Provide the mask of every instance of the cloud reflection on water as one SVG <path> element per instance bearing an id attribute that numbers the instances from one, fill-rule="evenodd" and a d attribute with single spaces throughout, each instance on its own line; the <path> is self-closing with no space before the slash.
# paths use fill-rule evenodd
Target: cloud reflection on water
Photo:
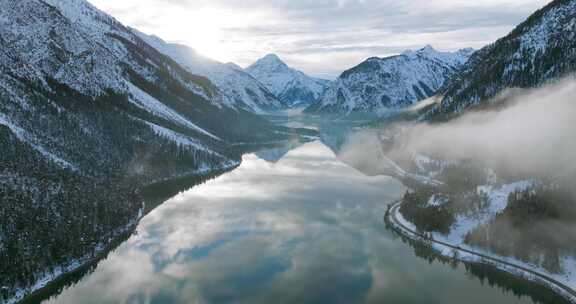
<path id="1" fill-rule="evenodd" d="M 440 266 L 433 266 L 413 257 L 407 247 L 388 235 L 381 220 L 386 203 L 400 196 L 405 188 L 389 177 L 367 177 L 338 161 L 330 150 L 319 143 L 310 143 L 291 151 L 276 164 L 269 163 L 252 155 L 246 156 L 240 168 L 213 181 L 177 195 L 146 216 L 139 225 L 138 233 L 100 264 L 95 272 L 57 298 L 57 303 L 335 303 L 380 302 L 384 299 L 422 299 L 407 293 L 407 282 L 417 283 L 433 281 L 454 283 L 452 277 L 461 275 Z M 500 293 L 492 292 L 486 299 L 498 298 Z M 466 288 L 478 288 L 476 282 Z"/>

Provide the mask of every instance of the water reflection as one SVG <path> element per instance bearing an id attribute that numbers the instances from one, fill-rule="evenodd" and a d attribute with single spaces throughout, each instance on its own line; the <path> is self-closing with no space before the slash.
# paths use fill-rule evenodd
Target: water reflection
<path id="1" fill-rule="evenodd" d="M 253 155 L 245 155 L 242 167 L 215 180 L 177 195 L 154 210 L 144 218 L 138 228 L 138 234 L 133 236 L 77 285 L 68 289 L 48 303 L 382 303 L 530 303 L 527 298 L 518 298 L 482 284 L 466 275 L 464 269 L 454 269 L 438 264 L 429 264 L 426 260 L 416 257 L 409 246 L 400 242 L 383 226 L 382 219 L 387 203 L 399 198 L 405 188 L 395 180 L 384 176 L 369 177 L 341 163 L 329 149 L 317 141 L 299 147 L 287 153 L 274 164 Z"/>
<path id="2" fill-rule="evenodd" d="M 468 275 L 477 279 L 482 285 L 487 284 L 492 287 L 498 288 L 506 293 L 510 293 L 518 297 L 529 297 L 534 303 L 553 304 L 569 304 L 569 301 L 560 297 L 550 289 L 539 284 L 526 281 L 506 272 L 499 270 L 493 266 L 479 263 L 463 263 L 452 258 L 441 255 L 428 243 L 414 240 L 406 237 L 399 233 L 398 238 L 412 247 L 415 255 L 431 263 L 439 263 L 456 269 L 463 267 Z M 395 228 L 386 221 L 387 228 L 394 232 Z"/>
<path id="3" fill-rule="evenodd" d="M 255 153 L 256 156 L 261 159 L 271 163 L 276 163 L 284 157 L 289 152 L 303 145 L 303 143 L 299 142 L 293 142 L 279 147 L 264 149 Z"/>

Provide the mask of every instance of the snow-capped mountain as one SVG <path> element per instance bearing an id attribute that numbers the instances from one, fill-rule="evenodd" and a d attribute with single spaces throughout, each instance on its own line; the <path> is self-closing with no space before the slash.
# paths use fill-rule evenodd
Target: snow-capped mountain
<path id="1" fill-rule="evenodd" d="M 72 0 L 47 0 L 39 4 L 35 1 L 3 1 L 2 6 L 3 19 L 2 38 L 6 41 L 5 48 L 13 56 L 7 56 L 5 63 L 16 75 L 43 83 L 42 78 L 50 77 L 59 82 L 65 84 L 78 91 L 95 97 L 109 89 L 124 93 L 131 93 L 131 87 L 125 74 L 126 70 L 130 69 L 148 81 L 155 81 L 159 76 L 154 74 L 151 63 L 140 62 L 138 56 L 153 55 L 154 63 L 163 66 L 170 65 L 165 58 L 154 54 L 150 47 L 113 18 L 98 10 L 86 1 Z M 178 78 L 193 93 L 217 105 L 222 102 L 222 98 L 212 84 L 200 78 L 191 79 Z M 20 22 L 14 22 L 14 15 L 21 17 Z M 16 69 L 17 64 L 24 65 L 24 69 Z M 174 77 L 180 71 L 169 71 Z M 35 8 L 35 4 L 41 7 Z"/>
<path id="2" fill-rule="evenodd" d="M 568 75 L 576 71 L 576 0 L 555 0 L 531 16 L 506 36 L 492 44 L 474 53 L 459 75 L 451 80 L 442 91 L 444 96 L 441 104 L 428 113 L 429 117 L 458 113 L 486 102 L 496 96 L 507 88 L 534 88 Z"/>
<path id="3" fill-rule="evenodd" d="M 207 78 L 193 74 L 172 59 L 148 44 L 131 30 L 83 0 L 0 0 L 0 203 L 0 261 L 11 261 L 0 265 L 0 303 L 11 303 L 49 282 L 57 275 L 74 269 L 91 260 L 121 234 L 130 233 L 143 211 L 142 199 L 136 190 L 149 183 L 168 178 L 221 171 L 237 166 L 240 160 L 239 152 L 229 147 L 234 143 L 253 143 L 290 138 L 290 130 L 276 127 L 254 114 L 237 107 L 224 93 Z"/>
<path id="4" fill-rule="evenodd" d="M 281 100 L 284 106 L 288 108 L 302 106 L 307 106 L 316 101 L 324 93 L 331 81 L 311 77 L 301 72 L 290 67 L 281 60 L 277 55 L 269 54 L 257 61 L 246 69 L 247 72 L 262 83 L 274 94 Z"/>
<path id="5" fill-rule="evenodd" d="M 383 58 L 372 57 L 368 59 L 359 65 L 342 73 L 340 77 L 334 82 L 319 101 L 308 108 L 306 112 L 319 113 L 373 112 L 383 109 L 398 108 L 405 107 L 434 95 L 450 77 L 454 75 L 468 59 L 473 50 L 465 49 L 455 52 L 438 52 L 431 45 L 416 51 L 408 51 L 400 55 Z"/>
<path id="6" fill-rule="evenodd" d="M 26 100 L 21 97 L 19 90 L 41 90 L 53 93 L 59 93 L 52 87 L 56 84 L 67 87 L 88 98 L 96 99 L 105 95 L 126 96 L 126 108 L 134 107 L 140 113 L 135 117 L 148 121 L 152 119 L 189 130 L 195 134 L 219 141 L 224 139 L 214 133 L 228 133 L 230 128 L 214 122 L 229 115 L 259 120 L 256 116 L 238 110 L 235 103 L 206 77 L 192 74 L 171 58 L 158 51 L 128 28 L 83 0 L 23 0 L 23 1 L 0 1 L 0 38 L 1 44 L 0 61 L 3 71 L 0 86 L 10 98 L 10 103 L 20 100 L 21 110 L 34 110 L 26 106 Z M 5 110 L 4 115 L 9 116 L 8 110 L 16 112 L 16 105 Z M 231 65 L 221 65 L 231 69 Z M 236 122 L 242 118 L 233 118 Z"/>
<path id="7" fill-rule="evenodd" d="M 228 106 L 241 108 L 258 113 L 262 113 L 268 110 L 276 110 L 282 107 L 281 102 L 263 85 L 257 80 L 233 63 L 224 64 L 203 56 L 190 47 L 183 45 L 167 43 L 158 37 L 144 34 L 136 30 L 132 30 L 148 43 L 164 54 L 172 58 L 191 73 L 207 77 L 214 83 L 223 94 L 226 102 Z"/>

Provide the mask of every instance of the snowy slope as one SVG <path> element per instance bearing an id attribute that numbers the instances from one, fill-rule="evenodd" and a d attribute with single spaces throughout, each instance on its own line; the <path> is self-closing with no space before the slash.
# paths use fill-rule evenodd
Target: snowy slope
<path id="1" fill-rule="evenodd" d="M 224 64 L 200 55 L 194 50 L 189 47 L 182 45 L 167 43 L 158 37 L 149 35 L 133 30 L 138 35 L 148 43 L 164 54 L 169 56 L 190 72 L 199 75 L 204 76 L 211 80 L 225 96 L 225 101 L 228 106 L 241 108 L 258 113 L 281 108 L 282 106 L 279 100 L 263 85 L 236 65 L 232 63 Z"/>
<path id="2" fill-rule="evenodd" d="M 0 96 L 7 100 L 0 107 L 0 114 L 13 125 L 21 126 L 16 134 L 28 134 L 25 141 L 51 160 L 65 168 L 71 168 L 74 161 L 69 159 L 71 151 L 65 152 L 67 144 L 64 138 L 55 138 L 51 132 L 38 124 L 50 124 L 48 116 L 39 122 L 30 121 L 29 118 L 51 108 L 38 109 L 31 99 L 34 92 L 47 98 L 49 106 L 56 110 L 61 117 L 67 117 L 71 120 L 78 120 L 79 110 L 73 111 L 58 103 L 64 97 L 46 97 L 46 93 L 57 95 L 63 91 L 57 86 L 65 86 L 83 98 L 95 100 L 104 96 L 125 95 L 128 101 L 144 111 L 139 116 L 152 115 L 146 119 L 160 120 L 166 125 L 177 126 L 184 129 L 188 135 L 220 141 L 220 138 L 194 121 L 194 115 L 179 113 L 183 109 L 174 102 L 169 103 L 150 94 L 151 86 L 164 86 L 169 77 L 184 89 L 190 98 L 217 113 L 218 108 L 226 105 L 216 89 L 208 80 L 189 74 L 183 73 L 180 67 L 168 61 L 121 24 L 83 0 L 22 0 L 22 1 L 0 1 L 0 67 L 3 72 L 0 78 Z M 98 128 L 84 123 L 80 127 L 87 135 L 100 136 L 91 131 Z M 162 71 L 168 75 L 160 79 Z"/>
<path id="3" fill-rule="evenodd" d="M 142 41 L 116 20 L 100 11 L 87 2 L 78 0 L 47 0 L 43 2 L 31 0 L 5 1 L 0 2 L 1 25 L 0 32 L 6 54 L 12 54 L 2 60 L 16 75 L 28 78 L 35 77 L 37 81 L 42 82 L 41 78 L 50 77 L 83 93 L 94 96 L 98 95 L 109 89 L 119 92 L 128 92 L 121 65 L 126 65 L 148 80 L 154 80 L 155 76 L 152 70 L 140 63 L 130 48 L 132 44 L 147 48 Z M 193 92 L 215 103 L 220 101 L 213 87 L 181 79 L 185 86 Z M 13 22 L 13 16 L 21 16 L 20 22 Z M 20 65 L 26 65 L 25 69 L 15 69 Z"/>
<path id="4" fill-rule="evenodd" d="M 447 84 L 442 93 L 444 97 L 440 105 L 428 113 L 429 117 L 463 112 L 467 109 L 487 102 L 507 88 L 534 88 L 576 72 L 576 0 L 555 0 L 531 16 L 505 37 L 486 47 L 474 53 L 470 60 L 460 74 Z"/>
<path id="5" fill-rule="evenodd" d="M 329 85 L 330 81 L 314 78 L 307 75 L 286 65 L 277 55 L 269 54 L 257 61 L 246 69 L 248 73 L 257 79 L 282 101 L 284 106 L 288 108 L 300 106 L 306 106 L 316 101 L 322 95 Z"/>
<path id="6" fill-rule="evenodd" d="M 135 116 L 147 120 L 162 120 L 165 125 L 183 127 L 193 136 L 205 137 L 218 141 L 223 138 L 220 133 L 243 133 L 249 137 L 265 122 L 243 110 L 259 112 L 264 109 L 280 107 L 280 103 L 264 86 L 232 64 L 221 64 L 198 56 L 195 64 L 193 55 L 188 62 L 174 55 L 178 61 L 199 67 L 194 69 L 181 65 L 174 59 L 160 52 L 133 31 L 84 0 L 22 0 L 22 1 L 0 1 L 0 66 L 3 72 L 0 76 L 0 86 L 6 98 L 24 108 L 32 111 L 22 91 L 29 91 L 30 87 L 44 91 L 58 93 L 53 86 L 65 86 L 86 97 L 96 99 L 103 96 L 118 95 L 127 96 L 128 101 L 148 114 L 140 112 Z M 0 110 L 17 125 L 26 125 L 18 121 L 19 109 L 5 104 L 6 108 Z M 219 119 L 241 123 L 245 120 L 251 120 L 249 129 L 233 129 L 231 125 L 218 124 Z M 183 55 L 190 50 L 179 46 L 166 46 L 173 47 L 175 55 Z M 191 73 L 195 71 L 209 76 L 217 82 L 218 87 L 206 77 Z M 156 44 L 162 44 L 161 40 L 149 39 Z"/>
<path id="7" fill-rule="evenodd" d="M 453 53 L 436 51 L 431 45 L 416 51 L 408 51 L 400 55 L 384 58 L 370 58 L 359 65 L 343 73 L 332 85 L 319 101 L 311 106 L 307 111 L 318 113 L 332 112 L 339 113 L 362 112 L 372 112 L 385 109 L 405 107 L 434 95 L 450 77 L 454 75 L 468 59 L 473 50 L 465 49 Z"/>
<path id="8" fill-rule="evenodd" d="M 146 42 L 128 28 L 83 0 L 7 0 L 0 2 L 0 201 L 0 260 L 10 263 L 0 263 L 0 302 L 14 302 L 50 281 L 62 273 L 91 260 L 86 258 L 115 241 L 119 230 L 139 218 L 143 200 L 138 189 L 151 182 L 193 174 L 219 172 L 238 164 L 239 152 L 228 147 L 237 142 L 255 143 L 287 139 L 289 135 L 277 134 L 277 127 L 258 116 L 241 108 L 207 78 L 194 74 Z M 225 65 L 230 69 L 238 70 L 232 65 Z"/>

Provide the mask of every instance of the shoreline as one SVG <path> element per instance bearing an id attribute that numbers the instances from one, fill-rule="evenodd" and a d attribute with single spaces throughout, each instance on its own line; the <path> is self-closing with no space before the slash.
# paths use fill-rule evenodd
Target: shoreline
<path id="1" fill-rule="evenodd" d="M 33 300 L 34 297 L 63 281 L 68 277 L 87 269 L 92 266 L 96 265 L 110 253 L 125 241 L 123 237 L 130 237 L 136 230 L 141 220 L 145 215 L 145 203 L 144 201 L 138 215 L 125 225 L 119 228 L 114 232 L 112 237 L 103 237 L 111 239 L 106 245 L 102 243 L 95 247 L 96 254 L 93 257 L 88 254 L 81 258 L 58 267 L 56 271 L 48 274 L 42 278 L 37 280 L 33 286 L 26 288 L 22 288 L 17 291 L 15 296 L 7 300 L 4 304 L 18 304 Z M 144 188 L 156 184 L 193 176 L 206 175 L 214 173 L 225 174 L 235 169 L 241 165 L 241 161 L 233 161 L 219 168 L 211 168 L 210 170 L 202 169 L 197 170 L 176 176 L 152 181 L 143 185 L 135 190 L 140 191 Z M 120 244 L 116 244 L 119 240 Z"/>
<path id="2" fill-rule="evenodd" d="M 138 215 L 123 226 L 118 228 L 113 234 L 113 236 L 103 237 L 103 239 L 111 239 L 106 243 L 103 242 L 96 247 L 94 256 L 87 254 L 83 257 L 67 263 L 67 264 L 56 267 L 56 270 L 39 279 L 30 287 L 17 289 L 14 296 L 1 303 L 0 304 L 16 304 L 27 303 L 27 301 L 33 301 L 35 297 L 59 284 L 60 282 L 64 283 L 68 277 L 87 269 L 92 266 L 97 264 L 126 240 L 121 239 L 125 236 L 129 238 L 136 230 L 140 221 L 150 210 L 146 210 L 146 205 L 143 201 Z M 145 182 L 133 191 L 141 192 L 145 188 L 159 184 L 195 176 L 208 176 L 212 174 L 219 176 L 232 171 L 239 167 L 243 163 L 241 158 L 237 160 L 230 159 L 218 167 L 204 167 L 187 172 L 163 178 L 152 179 Z M 275 141 L 256 143 L 243 143 L 233 144 L 230 146 L 260 146 L 280 144 L 291 141 L 289 139 Z M 311 137 L 304 135 L 300 136 L 311 139 Z"/>
<path id="3" fill-rule="evenodd" d="M 106 244 L 101 243 L 95 248 L 96 253 L 93 257 L 88 254 L 81 258 L 62 266 L 58 266 L 58 270 L 51 273 L 40 279 L 31 287 L 24 289 L 20 289 L 13 298 L 7 300 L 6 304 L 19 304 L 31 300 L 33 297 L 46 290 L 66 277 L 72 275 L 100 262 L 104 258 L 113 250 L 117 242 L 120 241 L 123 236 L 131 236 L 136 229 L 142 217 L 142 212 L 144 207 L 143 205 L 137 217 L 134 218 L 124 226 L 119 228 L 109 238 L 112 240 Z"/>
<path id="4" fill-rule="evenodd" d="M 390 225 L 395 232 L 410 239 L 421 242 L 429 242 L 434 245 L 434 249 L 442 256 L 454 258 L 442 249 L 448 249 L 448 252 L 459 252 L 457 260 L 463 263 L 471 263 L 482 264 L 494 267 L 499 270 L 510 274 L 517 277 L 543 286 L 550 289 L 570 303 L 576 303 L 576 290 L 557 280 L 545 274 L 527 267 L 506 261 L 495 255 L 488 255 L 442 241 L 428 238 L 408 227 L 398 220 L 399 207 L 403 202 L 399 201 L 390 205 L 384 217 L 385 222 Z"/>

